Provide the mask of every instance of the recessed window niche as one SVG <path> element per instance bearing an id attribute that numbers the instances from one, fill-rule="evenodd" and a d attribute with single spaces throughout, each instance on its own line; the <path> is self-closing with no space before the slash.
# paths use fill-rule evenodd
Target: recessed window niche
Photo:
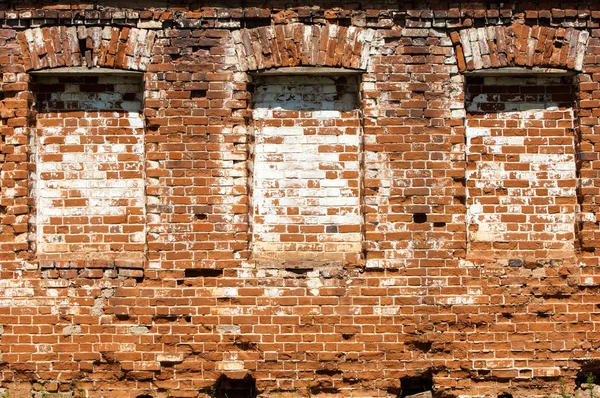
<path id="1" fill-rule="evenodd" d="M 82 259 L 105 260 L 123 259 L 138 260 L 142 258 L 145 248 L 144 138 L 144 125 L 142 117 L 142 80 L 140 75 L 99 74 L 95 75 L 62 75 L 49 74 L 34 76 L 37 114 L 36 124 L 32 138 L 32 150 L 36 165 L 32 188 L 36 203 L 36 212 L 34 224 L 37 252 L 40 258 L 74 260 Z"/>
<path id="2" fill-rule="evenodd" d="M 361 250 L 360 174 L 361 124 L 358 93 L 359 81 L 358 75 L 294 75 L 290 76 L 254 76 L 254 159 L 252 167 L 252 246 L 254 258 L 275 263 L 288 263 L 292 261 L 327 262 L 355 262 Z"/>
<path id="3" fill-rule="evenodd" d="M 467 111 L 466 134 L 468 207 L 467 216 L 469 247 L 470 254 L 492 255 L 496 258 L 557 258 L 574 255 L 576 206 L 576 171 L 573 112 L 574 85 L 570 76 L 539 75 L 535 76 L 505 76 L 467 77 L 466 104 Z"/>

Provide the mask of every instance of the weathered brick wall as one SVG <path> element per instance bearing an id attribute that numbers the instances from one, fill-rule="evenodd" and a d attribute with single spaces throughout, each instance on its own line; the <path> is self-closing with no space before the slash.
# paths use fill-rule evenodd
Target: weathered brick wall
<path id="1" fill-rule="evenodd" d="M 360 117 L 358 109 L 358 86 L 356 76 L 331 78 L 323 77 L 291 77 L 256 78 L 253 116 L 255 132 L 252 193 L 253 209 L 252 228 L 253 258 L 294 260 L 335 265 L 358 263 L 362 248 L 359 165 L 361 144 Z"/>
<path id="2" fill-rule="evenodd" d="M 466 132 L 467 174 L 466 179 L 469 192 L 468 227 L 469 255 L 509 259 L 515 254 L 515 266 L 524 258 L 569 258 L 574 256 L 576 215 L 577 214 L 575 140 L 573 125 L 573 84 L 571 78 L 523 78 L 490 77 L 467 80 L 467 125 Z"/>
<path id="3" fill-rule="evenodd" d="M 176 1 L 75 2 L 30 0 L 0 4 L 0 389 L 13 397 L 60 393 L 66 396 L 244 396 L 245 391 L 263 396 L 404 396 L 431 387 L 437 396 L 544 396 L 559 392 L 561 381 L 570 392 L 588 371 L 600 376 L 598 321 L 600 274 L 598 142 L 600 6 L 596 1 L 479 2 L 413 1 L 396 5 L 376 1 L 351 4 L 216 4 Z M 260 74 L 289 66 L 299 68 L 293 78 Z M 538 76 L 508 76 L 520 67 Z"/>
<path id="4" fill-rule="evenodd" d="M 38 258 L 50 260 L 77 260 L 92 256 L 94 260 L 134 259 L 141 260 L 145 245 L 144 151 L 141 88 L 139 78 L 93 76 L 89 77 L 39 77 L 35 82 L 37 113 L 31 148 L 36 168 L 32 180 L 32 195 L 36 201 L 33 234 Z"/>

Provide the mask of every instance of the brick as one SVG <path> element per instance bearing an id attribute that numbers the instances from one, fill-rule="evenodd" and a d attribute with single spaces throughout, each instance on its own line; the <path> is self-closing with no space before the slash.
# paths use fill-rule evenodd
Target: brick
<path id="1" fill-rule="evenodd" d="M 407 377 L 427 385 L 430 371 L 436 394 L 470 396 L 545 395 L 564 381 L 570 391 L 585 359 L 594 362 L 598 252 L 598 137 L 597 11 L 592 3 L 577 6 L 542 2 L 496 5 L 433 1 L 426 10 L 411 4 L 301 5 L 286 9 L 232 5 L 154 8 L 125 0 L 118 10 L 95 10 L 90 5 L 19 3 L 19 11 L 0 10 L 0 86 L 0 305 L 4 388 L 14 396 L 82 390 L 105 396 L 156 396 L 168 390 L 179 396 L 231 392 L 214 384 L 225 376 L 234 387 L 251 374 L 261 395 L 407 396 Z M 474 77 L 461 72 L 504 67 L 557 67 L 579 72 L 576 77 Z M 259 74 L 283 66 L 352 68 L 359 76 L 328 74 L 275 78 Z M 35 76 L 26 72 L 57 67 L 89 66 L 88 76 Z M 94 73 L 96 67 L 145 72 L 137 78 Z"/>

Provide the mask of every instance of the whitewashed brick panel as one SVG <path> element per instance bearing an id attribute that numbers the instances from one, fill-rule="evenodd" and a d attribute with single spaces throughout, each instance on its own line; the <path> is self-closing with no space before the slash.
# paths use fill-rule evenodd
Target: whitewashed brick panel
<path id="1" fill-rule="evenodd" d="M 360 167 L 361 127 L 357 107 L 358 80 L 354 77 L 295 77 L 261 78 L 256 82 L 254 116 L 255 128 L 255 155 L 253 168 L 253 251 L 256 258 L 264 257 L 275 260 L 294 260 L 323 261 L 328 260 L 355 261 L 361 250 Z"/>
<path id="2" fill-rule="evenodd" d="M 85 258 L 93 252 L 94 259 L 137 258 L 143 254 L 145 242 L 144 147 L 144 125 L 141 113 L 142 102 L 141 79 L 111 76 L 66 77 L 45 77 L 37 79 L 37 123 L 33 145 L 36 167 L 34 186 L 37 213 L 35 218 L 37 253 L 47 257 L 62 252 L 61 258 Z"/>
<path id="3" fill-rule="evenodd" d="M 468 79 L 466 134 L 467 140 L 468 233 L 471 253 L 491 250 L 495 257 L 544 258 L 574 254 L 576 212 L 578 207 L 576 196 L 576 166 L 574 148 L 573 113 L 573 86 L 568 78 L 542 78 L 489 77 Z"/>

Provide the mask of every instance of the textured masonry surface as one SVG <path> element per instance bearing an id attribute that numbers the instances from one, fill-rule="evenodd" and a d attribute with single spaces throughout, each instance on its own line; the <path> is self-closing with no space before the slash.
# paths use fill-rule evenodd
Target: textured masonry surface
<path id="1" fill-rule="evenodd" d="M 37 252 L 41 258 L 66 259 L 93 256 L 94 259 L 131 257 L 140 259 L 145 245 L 144 139 L 140 80 L 136 78 L 109 77 L 63 77 L 36 78 L 37 124 L 35 128 L 32 149 L 36 165 L 32 195 L 36 201 L 35 229 Z"/>
<path id="2" fill-rule="evenodd" d="M 600 245 L 599 211 L 600 5 L 597 1 L 424 1 L 291 4 L 275 0 L 267 7 L 254 2 L 132 1 L 81 2 L 27 0 L 0 3 L 0 395 L 15 397 L 193 397 L 257 395 L 263 397 L 333 396 L 402 397 L 424 384 L 440 397 L 541 396 L 572 390 L 590 372 L 600 378 L 599 329 Z"/>
<path id="3" fill-rule="evenodd" d="M 525 257 L 563 258 L 574 255 L 577 204 L 576 189 L 576 165 L 574 139 L 572 82 L 570 78 L 522 78 L 488 77 L 467 79 L 467 109 L 466 132 L 468 219 L 470 252 L 493 251 L 495 258 L 513 258 L 515 253 Z"/>
<path id="4" fill-rule="evenodd" d="M 256 79 L 255 84 L 253 117 L 255 132 L 253 175 L 253 254 L 257 257 L 286 260 L 295 259 L 300 261 L 356 263 L 361 250 L 360 155 L 362 133 L 360 115 L 358 111 L 358 84 L 356 76 L 346 77 L 277 77 Z"/>

